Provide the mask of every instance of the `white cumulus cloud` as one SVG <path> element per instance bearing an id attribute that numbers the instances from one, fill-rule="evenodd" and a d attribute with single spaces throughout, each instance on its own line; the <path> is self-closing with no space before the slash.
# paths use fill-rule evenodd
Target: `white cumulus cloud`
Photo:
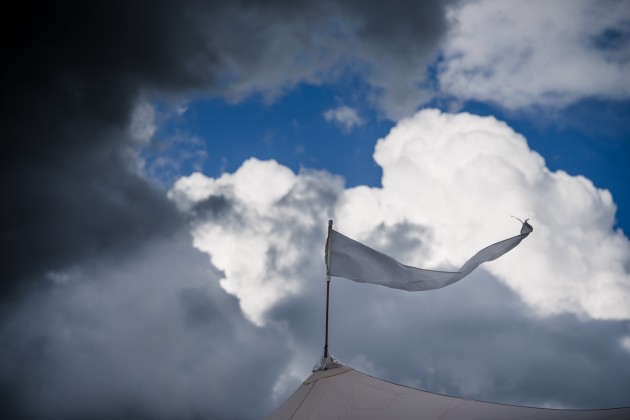
<path id="1" fill-rule="evenodd" d="M 382 187 L 372 188 L 361 186 L 344 190 L 340 181 L 323 172 L 304 172 L 297 175 L 274 161 L 247 160 L 234 174 L 225 174 L 217 179 L 195 174 L 180 179 L 169 194 L 182 210 L 190 214 L 195 246 L 209 255 L 214 266 L 223 271 L 222 288 L 239 298 L 242 310 L 256 323 L 263 325 L 266 312 L 286 297 L 300 293 L 308 279 L 323 275 L 323 248 L 326 220 L 331 216 L 340 231 L 392 255 L 404 263 L 429 268 L 455 268 L 483 246 L 518 233 L 520 226 L 509 215 L 532 219 L 534 233 L 513 252 L 483 267 L 518 293 L 522 300 L 543 315 L 570 313 L 597 319 L 630 319 L 630 276 L 625 268 L 630 264 L 630 244 L 622 232 L 613 230 L 615 206 L 609 192 L 595 187 L 587 178 L 548 170 L 542 157 L 529 148 L 525 139 L 505 124 L 491 117 L 480 117 L 468 114 L 446 114 L 436 110 L 426 110 L 400 122 L 377 145 L 374 158 L 383 169 Z"/>
<path id="2" fill-rule="evenodd" d="M 414 224 L 430 227 L 432 234 L 426 237 L 425 250 L 431 264 L 446 264 L 455 267 L 479 247 L 499 239 L 512 228 L 507 214 L 533 218 L 534 233 L 514 252 L 484 267 L 518 292 L 522 299 L 544 314 L 571 312 L 603 319 L 630 319 L 630 276 L 626 269 L 630 261 L 630 244 L 621 231 L 613 231 L 615 208 L 610 192 L 596 188 L 587 178 L 548 170 L 541 156 L 529 149 L 525 139 L 505 124 L 491 117 L 479 117 L 468 114 L 448 115 L 431 109 L 400 122 L 377 146 L 374 159 L 383 167 L 383 189 L 373 190 L 387 214 Z"/>
<path id="3" fill-rule="evenodd" d="M 460 98 L 492 101 L 512 109 L 533 105 L 564 106 L 585 97 L 602 97 L 614 99 L 627 99 L 630 95 L 630 9 L 627 1 L 566 0 L 549 2 L 542 0 L 525 2 L 513 0 L 499 1 L 482 0 L 467 3 L 450 11 L 451 28 L 445 41 L 444 58 L 438 76 L 441 90 Z"/>
<path id="4" fill-rule="evenodd" d="M 182 210 L 194 215 L 193 230 L 194 246 L 210 256 L 212 264 L 225 273 L 220 285 L 228 292 L 239 298 L 241 307 L 250 320 L 260 325 L 265 312 L 283 298 L 298 292 L 303 284 L 305 272 L 323 274 L 322 259 L 319 254 L 323 252 L 323 246 L 310 240 L 315 236 L 323 239 L 325 228 L 319 222 L 327 217 L 332 202 L 342 191 L 341 181 L 323 173 L 303 173 L 297 176 L 289 169 L 273 161 L 264 161 L 249 159 L 233 174 L 225 174 L 216 180 L 198 173 L 180 179 L 169 194 Z"/>

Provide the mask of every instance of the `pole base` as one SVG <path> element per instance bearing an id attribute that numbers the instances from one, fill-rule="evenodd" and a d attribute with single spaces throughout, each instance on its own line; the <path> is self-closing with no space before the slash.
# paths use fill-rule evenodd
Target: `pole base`
<path id="1" fill-rule="evenodd" d="M 333 356 L 329 352 L 327 356 L 322 356 L 315 365 L 312 370 L 313 372 L 329 370 L 335 368 L 343 367 L 344 365 L 340 362 Z"/>

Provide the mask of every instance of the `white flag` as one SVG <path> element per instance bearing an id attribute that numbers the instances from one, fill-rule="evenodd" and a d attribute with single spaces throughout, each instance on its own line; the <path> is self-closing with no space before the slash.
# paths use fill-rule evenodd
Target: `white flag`
<path id="1" fill-rule="evenodd" d="M 342 277 L 359 282 L 377 284 L 393 288 L 411 291 L 421 291 L 442 288 L 458 281 L 470 273 L 481 264 L 485 262 L 495 260 L 515 247 L 534 230 L 526 220 L 523 224 L 519 235 L 504 240 L 493 244 L 479 251 L 473 256 L 456 272 L 437 271 L 417 268 L 402 264 L 391 257 L 366 246 L 331 229 L 326 246 L 326 256 L 328 275 Z"/>

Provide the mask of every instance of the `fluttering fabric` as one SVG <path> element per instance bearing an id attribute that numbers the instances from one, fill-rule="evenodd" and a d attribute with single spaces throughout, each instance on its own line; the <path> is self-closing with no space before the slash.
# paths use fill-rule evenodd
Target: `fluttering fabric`
<path id="1" fill-rule="evenodd" d="M 467 261 L 458 271 L 452 272 L 422 269 L 405 265 L 386 255 L 348 237 L 334 230 L 330 231 L 326 248 L 326 259 L 329 276 L 343 277 L 358 282 L 377 284 L 392 288 L 410 291 L 421 291 L 437 289 L 453 284 L 469 274 L 482 263 L 497 259 L 515 247 L 533 231 L 532 226 L 526 220 L 522 225 L 520 234 L 488 246 L 478 252 Z"/>

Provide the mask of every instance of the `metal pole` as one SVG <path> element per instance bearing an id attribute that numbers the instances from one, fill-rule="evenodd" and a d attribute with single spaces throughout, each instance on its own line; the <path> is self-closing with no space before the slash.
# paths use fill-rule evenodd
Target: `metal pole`
<path id="1" fill-rule="evenodd" d="M 330 282 L 329 275 L 327 279 L 326 296 L 326 315 L 325 336 L 324 357 L 327 358 L 328 356 L 328 332 L 329 310 L 329 298 Z"/>
<path id="2" fill-rule="evenodd" d="M 329 307 L 330 285 L 330 262 L 331 238 L 331 234 L 333 222 L 332 220 L 329 220 L 328 225 L 328 236 L 326 246 L 326 265 L 327 269 L 326 284 L 326 308 L 325 331 L 325 339 L 324 354 L 324 358 L 328 358 L 328 336 L 329 314 Z"/>

